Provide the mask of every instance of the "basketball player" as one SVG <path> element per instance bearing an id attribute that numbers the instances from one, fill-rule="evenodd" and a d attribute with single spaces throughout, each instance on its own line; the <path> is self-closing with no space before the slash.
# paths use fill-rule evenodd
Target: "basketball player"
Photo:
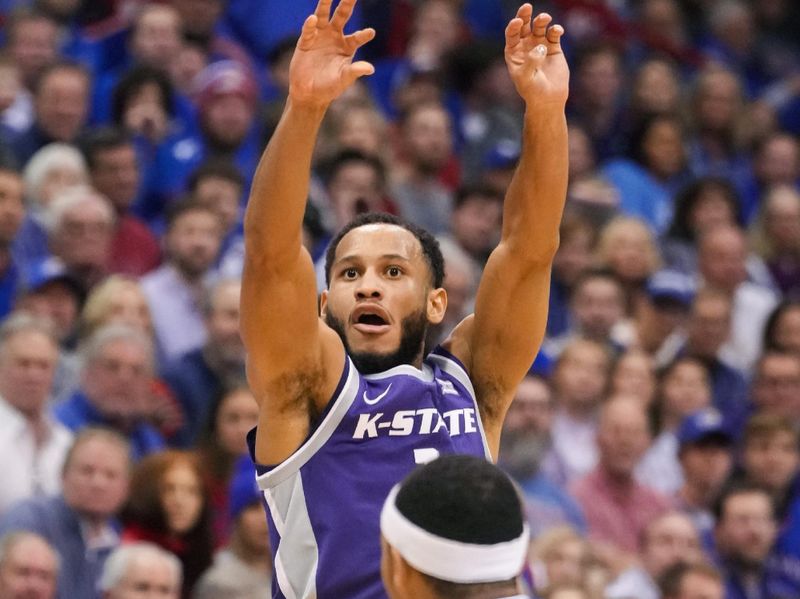
<path id="1" fill-rule="evenodd" d="M 332 241 L 327 258 L 328 289 L 322 293 L 318 310 L 313 263 L 301 243 L 301 226 L 309 185 L 312 153 L 321 122 L 330 103 L 358 78 L 373 73 L 370 63 L 351 61 L 356 50 L 375 36 L 373 29 L 342 33 L 356 0 L 342 0 L 331 16 L 331 0 L 322 0 L 305 22 L 290 67 L 290 88 L 285 110 L 256 171 L 245 220 L 245 265 L 242 289 L 241 327 L 248 354 L 248 378 L 260 406 L 259 425 L 249 439 L 268 507 L 275 564 L 275 597 L 385 598 L 379 574 L 379 510 L 390 489 L 417 465 L 449 452 L 496 458 L 502 421 L 518 384 L 528 369 L 543 338 L 547 312 L 550 271 L 567 185 L 567 137 L 564 111 L 570 75 L 558 41 L 564 31 L 545 14 L 533 17 L 531 4 L 523 5 L 507 27 L 505 52 L 509 73 L 526 104 L 522 157 L 505 199 L 502 239 L 489 260 L 477 296 L 475 313 L 457 326 L 447 341 L 425 358 L 422 353 L 426 327 L 442 321 L 448 300 L 442 286 L 444 263 L 435 240 L 424 231 L 386 215 L 366 215 L 345 227 Z"/>
<path id="2" fill-rule="evenodd" d="M 520 497 L 507 475 L 491 463 L 472 456 L 442 456 L 416 470 L 391 491 L 381 513 L 382 562 L 381 567 L 384 584 L 390 599 L 513 599 L 523 599 L 526 595 L 518 595 L 517 578 L 523 570 L 529 544 L 529 532 L 524 520 Z"/>

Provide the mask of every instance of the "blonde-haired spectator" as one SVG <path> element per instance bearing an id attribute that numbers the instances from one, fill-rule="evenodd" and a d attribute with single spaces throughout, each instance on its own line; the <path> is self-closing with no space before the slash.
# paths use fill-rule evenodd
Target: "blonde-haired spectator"
<path id="1" fill-rule="evenodd" d="M 601 231 L 595 252 L 595 260 L 598 266 L 610 269 L 622 282 L 626 290 L 628 313 L 632 311 L 647 279 L 661 266 L 661 258 L 654 234 L 642 220 L 634 217 L 618 216 L 609 222 Z"/>
<path id="2" fill-rule="evenodd" d="M 152 338 L 154 333 L 149 306 L 139 283 L 136 279 L 123 275 L 112 275 L 94 287 L 88 296 L 82 310 L 82 335 L 86 337 L 90 336 L 103 325 L 115 323 L 124 324 L 140 330 Z"/>

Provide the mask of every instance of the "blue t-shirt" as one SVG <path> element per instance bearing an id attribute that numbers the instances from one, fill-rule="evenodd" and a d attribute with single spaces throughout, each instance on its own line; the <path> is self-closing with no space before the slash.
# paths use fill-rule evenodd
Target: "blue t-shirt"
<path id="1" fill-rule="evenodd" d="M 427 462 L 442 454 L 468 454 L 490 458 L 472 385 L 464 367 L 450 354 L 438 347 L 425 360 L 421 370 L 404 364 L 379 374 L 360 375 L 348 357 L 338 386 L 319 425 L 295 453 L 279 465 L 270 468 L 256 463 L 258 483 L 266 500 L 274 562 L 273 598 L 318 596 L 357 599 L 386 598 L 380 574 L 380 548 L 379 513 L 390 490 L 419 464 Z M 255 429 L 247 437 L 254 457 Z"/>

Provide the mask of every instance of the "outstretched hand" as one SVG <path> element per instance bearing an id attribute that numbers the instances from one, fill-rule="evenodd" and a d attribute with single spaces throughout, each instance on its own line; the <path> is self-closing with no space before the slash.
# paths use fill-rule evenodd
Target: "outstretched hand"
<path id="1" fill-rule="evenodd" d="M 305 20 L 290 66 L 289 96 L 296 102 L 319 106 L 326 106 L 337 97 L 359 77 L 372 74 L 375 68 L 368 62 L 363 61 L 353 62 L 355 51 L 375 37 L 375 31 L 370 27 L 346 36 L 343 30 L 352 13 L 356 0 L 342 0 L 331 18 L 330 11 L 332 0 L 319 0 L 315 12 Z"/>
<path id="2" fill-rule="evenodd" d="M 529 108 L 541 105 L 550 104 L 564 105 L 568 97 L 569 79 L 569 69 L 560 44 L 564 30 L 559 24 L 548 27 L 553 19 L 548 13 L 541 13 L 532 19 L 533 9 L 531 4 L 526 3 L 519 8 L 516 17 L 509 22 L 505 32 L 506 41 L 505 57 L 508 70 L 517 90 Z"/>

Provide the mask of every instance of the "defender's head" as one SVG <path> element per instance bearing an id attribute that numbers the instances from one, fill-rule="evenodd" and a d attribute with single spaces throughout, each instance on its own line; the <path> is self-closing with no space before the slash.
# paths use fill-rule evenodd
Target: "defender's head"
<path id="1" fill-rule="evenodd" d="M 329 246 L 326 257 L 326 272 L 328 288 L 321 296 L 321 313 L 327 324 L 339 334 L 349 354 L 360 371 L 366 373 L 383 371 L 400 364 L 419 364 L 427 326 L 443 321 L 448 299 L 442 285 L 444 274 L 444 261 L 437 240 L 427 232 L 390 214 L 368 213 L 359 216 L 342 229 Z"/>
<path id="2" fill-rule="evenodd" d="M 382 557 L 381 569 L 385 587 L 391 599 L 401 599 L 422 597 L 439 599 L 514 595 L 516 577 L 521 573 L 527 555 L 529 531 L 524 521 L 520 496 L 508 476 L 490 462 L 472 456 L 452 455 L 439 458 L 417 469 L 390 492 L 381 513 Z"/>

